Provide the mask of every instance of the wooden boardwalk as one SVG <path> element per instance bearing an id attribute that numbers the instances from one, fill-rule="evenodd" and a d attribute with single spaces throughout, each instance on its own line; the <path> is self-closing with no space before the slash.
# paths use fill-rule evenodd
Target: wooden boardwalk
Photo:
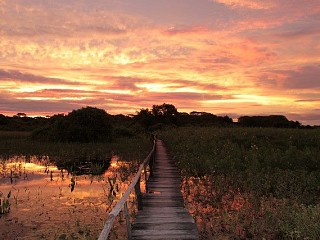
<path id="1" fill-rule="evenodd" d="M 197 228 L 193 218 L 185 208 L 182 194 L 180 190 L 181 178 L 178 170 L 171 159 L 168 155 L 162 141 L 157 139 L 156 146 L 156 158 L 153 167 L 153 176 L 150 177 L 147 183 L 147 193 L 143 195 L 143 209 L 138 211 L 137 217 L 132 226 L 132 239 L 164 239 L 168 240 L 175 239 L 199 239 Z"/>

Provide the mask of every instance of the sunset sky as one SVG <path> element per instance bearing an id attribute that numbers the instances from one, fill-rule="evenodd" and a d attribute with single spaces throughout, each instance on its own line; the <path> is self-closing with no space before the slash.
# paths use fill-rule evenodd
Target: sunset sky
<path id="1" fill-rule="evenodd" d="M 82 107 L 91 106 L 101 108 L 112 114 L 133 114 L 141 108 L 150 108 L 154 104 L 170 103 L 175 105 L 179 112 L 204 111 L 219 115 L 227 115 L 234 118 L 244 115 L 260 115 L 283 114 L 291 120 L 297 120 L 305 124 L 320 124 L 320 7 L 319 0 L 0 0 L 0 113 L 8 116 L 23 112 L 30 116 L 43 116 L 69 112 Z"/>

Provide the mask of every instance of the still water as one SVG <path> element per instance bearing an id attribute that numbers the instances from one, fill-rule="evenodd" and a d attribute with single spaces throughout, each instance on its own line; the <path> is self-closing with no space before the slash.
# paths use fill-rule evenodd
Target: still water
<path id="1" fill-rule="evenodd" d="M 134 167 L 132 163 L 121 161 L 117 157 L 113 157 L 105 170 L 104 165 L 100 167 L 101 175 L 95 175 L 91 173 L 85 165 L 85 175 L 78 170 L 72 173 L 52 163 L 48 157 L 42 157 L 30 156 L 28 157 L 15 157 L 0 161 L 0 197 L 2 206 L 6 213 L 0 215 L 0 239 L 96 239 L 103 227 L 109 212 L 130 183 L 134 171 Z M 123 224 L 123 218 L 120 216 L 111 234 L 114 239 L 121 238 Z M 135 216 L 135 197 L 133 193 L 128 203 L 131 210 L 131 215 Z M 99 166 L 90 166 L 96 168 Z M 9 206 L 4 205 L 7 202 Z"/>

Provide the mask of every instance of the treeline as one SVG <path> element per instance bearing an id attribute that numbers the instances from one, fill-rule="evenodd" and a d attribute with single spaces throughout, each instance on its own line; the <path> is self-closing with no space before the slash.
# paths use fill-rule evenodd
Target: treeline
<path id="1" fill-rule="evenodd" d="M 156 130 L 168 125 L 181 126 L 229 126 L 234 123 L 231 118 L 227 116 L 221 117 L 210 113 L 202 112 L 198 112 L 194 111 L 189 114 L 184 112 L 178 112 L 177 108 L 174 105 L 165 103 L 161 105 L 153 105 L 152 109 L 141 109 L 137 114 L 133 116 L 133 122 L 142 125 L 145 129 L 152 130 Z"/>
<path id="2" fill-rule="evenodd" d="M 251 127 L 266 127 L 285 128 L 298 128 L 302 126 L 300 122 L 296 121 L 289 121 L 285 116 L 279 115 L 272 115 L 268 116 L 244 116 L 239 118 L 238 120 L 238 124 L 242 126 Z"/>
<path id="3" fill-rule="evenodd" d="M 138 131 L 154 131 L 170 126 L 176 127 L 183 126 L 205 126 L 228 127 L 240 126 L 247 127 L 265 127 L 288 128 L 297 128 L 304 127 L 297 121 L 289 121 L 286 117 L 281 115 L 261 116 L 241 116 L 236 123 L 229 116 L 218 116 L 210 113 L 193 111 L 192 113 L 179 112 L 174 105 L 165 103 L 161 105 L 153 105 L 151 109 L 142 109 L 133 115 L 110 115 L 104 110 L 92 107 L 87 107 L 72 111 L 68 114 L 59 114 L 49 117 L 40 117 L 32 118 L 23 113 L 19 113 L 12 117 L 5 116 L 0 113 L 0 130 L 15 131 L 33 131 L 33 136 L 42 139 L 52 141 L 71 141 L 86 142 L 109 141 L 115 136 L 123 135 L 128 136 L 134 135 Z"/>
<path id="4" fill-rule="evenodd" d="M 42 117 L 38 117 L 32 118 L 34 117 L 28 117 L 26 114 L 22 113 L 18 113 L 18 114 L 11 117 L 0 114 L 0 130 L 5 131 L 31 131 L 43 126 L 48 122 L 48 118 Z"/>
<path id="5" fill-rule="evenodd" d="M 287 128 L 298 128 L 303 127 L 301 123 L 297 121 L 289 121 L 286 117 L 281 115 L 259 116 L 245 116 L 239 117 L 237 122 L 234 122 L 230 117 L 226 116 L 218 116 L 210 113 L 204 112 L 200 112 L 194 111 L 189 114 L 184 112 L 179 112 L 173 104 L 165 104 L 159 105 L 155 105 L 150 109 L 141 109 L 132 119 L 136 121 L 143 125 L 147 129 L 160 128 L 165 125 L 169 124 L 179 126 L 212 126 L 227 127 L 231 126 L 252 127 L 264 127 Z"/>

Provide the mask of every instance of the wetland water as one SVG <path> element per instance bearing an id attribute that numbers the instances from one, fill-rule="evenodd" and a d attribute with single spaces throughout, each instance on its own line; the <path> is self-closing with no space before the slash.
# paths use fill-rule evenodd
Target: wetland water
<path id="1" fill-rule="evenodd" d="M 7 213 L 0 215 L 0 239 L 96 239 L 102 229 L 107 218 L 108 213 L 130 183 L 131 176 L 135 171 L 131 169 L 133 166 L 127 162 L 121 161 L 116 157 L 111 158 L 110 166 L 99 175 L 94 175 L 89 173 L 80 175 L 73 174 L 64 169 L 60 169 L 49 161 L 48 157 L 40 157 L 32 156 L 27 158 L 25 157 L 15 157 L 0 161 L 0 198 L 3 204 L 7 199 L 10 205 L 6 209 Z M 123 219 L 120 217 L 118 223 L 115 224 L 114 231 L 111 235 L 113 238 L 117 238 L 122 234 L 121 227 Z M 132 195 L 129 202 L 129 207 L 131 203 L 131 213 L 134 217 L 135 207 L 135 203 L 134 195 Z"/>

